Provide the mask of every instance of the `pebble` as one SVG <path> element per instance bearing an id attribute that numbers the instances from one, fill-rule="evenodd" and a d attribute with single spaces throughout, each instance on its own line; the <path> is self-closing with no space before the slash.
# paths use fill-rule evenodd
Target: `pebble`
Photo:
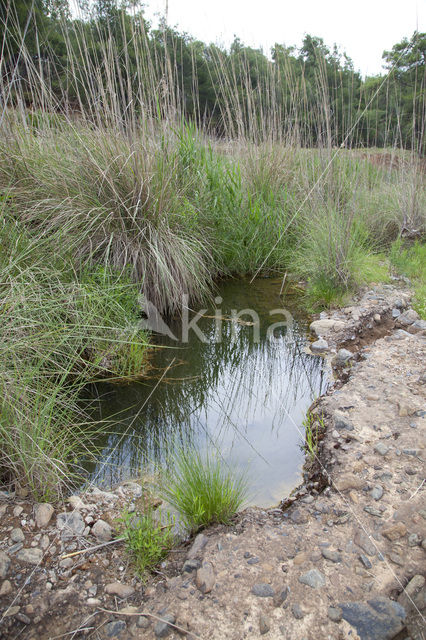
<path id="1" fill-rule="evenodd" d="M 372 541 L 371 541 L 369 536 L 362 530 L 358 530 L 354 537 L 354 541 L 366 554 L 373 556 L 377 553 L 376 547 Z"/>
<path id="2" fill-rule="evenodd" d="M 10 539 L 15 543 L 19 543 L 24 541 L 25 540 L 25 536 L 21 528 L 14 528 L 10 533 Z"/>
<path id="3" fill-rule="evenodd" d="M 371 562 L 366 555 L 362 554 L 360 554 L 359 557 L 359 559 L 364 566 L 365 568 L 370 569 L 372 568 L 372 564 Z"/>
<path id="4" fill-rule="evenodd" d="M 388 453 L 389 449 L 390 448 L 383 443 L 381 441 L 374 446 L 374 451 L 379 454 L 379 455 L 384 456 Z"/>
<path id="5" fill-rule="evenodd" d="M 208 538 L 203 534 L 201 533 L 197 535 L 191 548 L 187 554 L 187 559 L 193 559 L 200 555 L 202 551 L 208 542 Z"/>
<path id="6" fill-rule="evenodd" d="M 136 621 L 136 626 L 139 628 L 143 628 L 145 629 L 149 627 L 150 623 L 149 618 L 146 616 L 139 616 L 137 622 Z"/>
<path id="7" fill-rule="evenodd" d="M 321 549 L 321 553 L 324 558 L 331 561 L 335 563 L 340 563 L 342 559 L 342 555 L 337 552 L 325 548 Z"/>
<path id="8" fill-rule="evenodd" d="M 406 526 L 401 522 L 399 522 L 394 525 L 383 530 L 382 533 L 388 540 L 393 541 L 405 536 L 407 532 Z"/>
<path id="9" fill-rule="evenodd" d="M 23 507 L 18 505 L 13 509 L 13 513 L 14 517 L 19 517 L 22 513 L 24 511 Z"/>
<path id="10" fill-rule="evenodd" d="M 15 605 L 17 606 L 12 606 L 7 609 L 3 614 L 3 617 L 11 617 L 16 615 L 20 610 L 20 606 L 19 606 Z"/>
<path id="11" fill-rule="evenodd" d="M 253 595 L 254 595 L 258 597 L 273 597 L 275 594 L 274 590 L 269 584 L 265 583 L 258 583 L 253 586 L 251 591 Z"/>
<path id="12" fill-rule="evenodd" d="M 259 621 L 259 625 L 260 635 L 264 635 L 269 632 L 270 628 L 270 624 L 269 619 L 266 615 L 262 613 L 260 616 Z"/>
<path id="13" fill-rule="evenodd" d="M 319 570 L 315 569 L 312 569 L 305 573 L 301 575 L 298 579 L 300 583 L 304 584 L 316 589 L 322 587 L 326 584 L 326 580 L 323 574 Z"/>
<path id="14" fill-rule="evenodd" d="M 95 536 L 98 541 L 103 542 L 109 542 L 112 538 L 112 527 L 106 522 L 100 518 L 93 526 L 90 532 Z"/>
<path id="15" fill-rule="evenodd" d="M 286 586 L 285 588 L 278 593 L 274 595 L 273 600 L 273 606 L 277 608 L 279 607 L 284 603 L 287 598 L 289 592 L 289 588 Z"/>
<path id="16" fill-rule="evenodd" d="M 16 555 L 17 560 L 23 563 L 37 565 L 41 563 L 43 557 L 43 553 L 41 549 L 37 548 L 26 548 L 20 550 Z"/>
<path id="17" fill-rule="evenodd" d="M 337 365 L 338 366 L 342 366 L 348 362 L 353 356 L 353 353 L 346 349 L 341 349 L 337 352 L 336 356 L 333 359 L 333 364 Z"/>
<path id="18" fill-rule="evenodd" d="M 12 586 L 9 580 L 4 580 L 0 588 L 0 597 L 6 595 L 8 595 L 12 590 Z"/>
<path id="19" fill-rule="evenodd" d="M 116 637 L 122 633 L 126 628 L 126 622 L 122 620 L 115 620 L 105 625 L 105 635 L 110 638 Z"/>
<path id="20" fill-rule="evenodd" d="M 83 519 L 81 515 L 77 510 L 72 512 L 67 512 L 58 514 L 57 519 L 57 527 L 61 532 L 61 538 L 65 540 L 73 537 L 76 535 L 80 535 L 84 532 L 85 524 Z"/>
<path id="21" fill-rule="evenodd" d="M 48 503 L 40 503 L 35 506 L 35 519 L 36 525 L 40 530 L 46 527 L 50 521 L 52 516 L 54 512 L 54 509 L 52 505 Z"/>
<path id="22" fill-rule="evenodd" d="M 320 338 L 316 341 L 310 344 L 310 350 L 314 353 L 324 353 L 328 351 L 329 350 L 329 346 L 327 342 L 327 341 L 322 338 Z"/>
<path id="23" fill-rule="evenodd" d="M 340 622 L 342 619 L 342 609 L 339 607 L 330 606 L 328 609 L 328 617 L 334 622 Z"/>
<path id="24" fill-rule="evenodd" d="M 257 564 L 260 562 L 259 558 L 255 556 L 255 557 L 250 558 L 247 562 L 248 565 L 252 565 Z"/>
<path id="25" fill-rule="evenodd" d="M 10 559 L 8 555 L 2 551 L 0 551 L 0 578 L 4 578 L 7 574 L 10 564 Z"/>
<path id="26" fill-rule="evenodd" d="M 118 597 L 125 598 L 130 597 L 136 591 L 132 586 L 117 582 L 106 584 L 105 588 L 105 592 L 111 595 L 117 595 Z"/>
<path id="27" fill-rule="evenodd" d="M 291 611 L 294 617 L 299 620 L 303 618 L 305 614 L 298 603 L 294 603 L 291 607 Z"/>
<path id="28" fill-rule="evenodd" d="M 382 517 L 382 512 L 375 508 L 370 506 L 366 506 L 364 507 L 364 511 L 365 511 L 371 515 L 375 516 L 376 517 Z"/>
<path id="29" fill-rule="evenodd" d="M 419 545 L 421 543 L 421 539 L 417 533 L 413 533 L 408 536 L 408 544 L 411 548 L 412 547 Z"/>
<path id="30" fill-rule="evenodd" d="M 162 620 L 157 621 L 154 627 L 154 632 L 156 637 L 161 638 L 168 636 L 173 630 L 169 623 L 174 624 L 176 621 L 176 617 L 172 614 L 164 613 L 166 614 L 161 615 Z"/>
<path id="31" fill-rule="evenodd" d="M 383 487 L 379 485 L 376 485 L 372 490 L 370 494 L 372 498 L 376 501 L 380 500 L 382 498 L 384 491 L 383 492 Z"/>
<path id="32" fill-rule="evenodd" d="M 215 575 L 214 571 L 213 566 L 210 562 L 205 561 L 202 564 L 201 568 L 197 570 L 195 582 L 198 589 L 204 594 L 208 593 L 212 590 L 215 583 Z"/>

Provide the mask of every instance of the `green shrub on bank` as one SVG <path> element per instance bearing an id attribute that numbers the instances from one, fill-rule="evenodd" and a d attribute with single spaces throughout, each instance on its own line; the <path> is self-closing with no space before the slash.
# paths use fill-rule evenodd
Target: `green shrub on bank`
<path id="1" fill-rule="evenodd" d="M 221 523 L 228 524 L 233 516 L 241 507 L 247 496 L 247 483 L 244 475 L 231 472 L 215 453 L 203 455 L 197 451 L 178 448 L 169 462 L 170 471 L 166 474 L 160 489 L 160 494 L 178 513 L 183 524 L 189 531 L 194 532 L 205 526 L 215 523 Z"/>
<path id="2" fill-rule="evenodd" d="M 399 273 L 409 278 L 413 281 L 415 293 L 414 302 L 413 306 L 422 318 L 426 320 L 426 244 L 417 241 L 413 244 L 408 243 L 404 243 L 402 239 L 398 239 L 392 244 L 390 255 L 392 263 Z"/>

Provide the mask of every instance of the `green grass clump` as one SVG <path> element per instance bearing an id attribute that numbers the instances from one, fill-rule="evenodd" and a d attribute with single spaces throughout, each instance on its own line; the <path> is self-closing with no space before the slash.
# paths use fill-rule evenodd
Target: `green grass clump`
<path id="1" fill-rule="evenodd" d="M 204 456 L 198 451 L 178 449 L 171 460 L 171 470 L 166 476 L 160 490 L 162 497 L 178 512 L 183 524 L 189 531 L 194 532 L 208 525 L 215 523 L 221 523 L 228 524 L 233 515 L 239 510 L 247 495 L 247 485 L 244 475 L 237 475 L 224 467 L 224 463 L 215 455 L 209 454 Z"/>
<path id="2" fill-rule="evenodd" d="M 175 536 L 173 531 L 174 521 L 172 517 L 167 515 L 165 523 L 162 523 L 159 519 L 155 517 L 155 513 L 152 507 L 147 507 L 142 516 L 136 516 L 130 513 L 125 512 L 121 519 L 123 526 L 122 536 L 124 537 L 127 549 L 131 556 L 137 570 L 141 577 L 144 577 L 146 573 L 153 570 L 173 546 L 175 541 Z"/>
<path id="3" fill-rule="evenodd" d="M 319 447 L 319 441 L 320 435 L 324 432 L 325 428 L 323 417 L 314 415 L 312 413 L 308 413 L 302 423 L 305 433 L 305 440 L 302 448 L 312 463 L 317 456 Z"/>
<path id="4" fill-rule="evenodd" d="M 414 289 L 415 293 L 413 307 L 419 314 L 422 319 L 426 319 L 426 244 L 417 241 L 413 244 L 404 243 L 400 238 L 391 245 L 390 258 L 393 265 L 399 273 L 411 279 L 414 285 Z"/>

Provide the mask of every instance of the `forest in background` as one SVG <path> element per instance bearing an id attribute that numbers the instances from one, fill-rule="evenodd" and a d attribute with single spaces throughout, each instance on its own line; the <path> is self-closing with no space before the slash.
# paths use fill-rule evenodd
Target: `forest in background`
<path id="1" fill-rule="evenodd" d="M 383 53 L 385 74 L 363 79 L 348 56 L 335 47 L 329 48 L 321 37 L 306 35 L 300 47 L 276 43 L 268 57 L 262 50 L 248 47 L 236 37 L 229 50 L 201 42 L 164 24 L 154 30 L 134 1 L 98 0 L 80 3 L 79 18 L 71 14 L 68 0 L 7 0 L 0 9 L 1 79 L 0 95 L 6 101 L 22 99 L 31 108 L 43 108 L 44 91 L 34 92 L 34 82 L 50 86 L 57 99 L 56 110 L 97 111 L 99 106 L 118 113 L 125 119 L 131 105 L 132 114 L 170 115 L 170 111 L 194 122 L 216 136 L 234 139 L 243 136 L 252 140 L 294 137 L 296 142 L 305 146 L 321 144 L 350 147 L 400 147 L 414 150 L 421 156 L 425 150 L 425 109 L 426 33 L 414 33 Z"/>

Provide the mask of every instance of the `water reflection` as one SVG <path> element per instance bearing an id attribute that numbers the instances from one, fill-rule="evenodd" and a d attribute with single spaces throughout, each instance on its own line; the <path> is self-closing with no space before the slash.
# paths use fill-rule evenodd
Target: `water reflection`
<path id="1" fill-rule="evenodd" d="M 290 330 L 285 327 L 278 329 L 273 340 L 266 340 L 268 326 L 283 319 L 281 315 L 270 317 L 269 311 L 289 304 L 279 297 L 280 281 L 264 279 L 251 283 L 242 280 L 225 282 L 220 288 L 222 315 L 231 315 L 231 309 L 253 308 L 260 316 L 260 342 L 253 341 L 254 328 L 249 325 L 222 322 L 222 342 L 215 342 L 215 319 L 204 317 L 197 325 L 212 341 L 204 344 L 190 331 L 188 344 L 183 344 L 164 337 L 156 341 L 164 348 L 157 349 L 152 358 L 151 379 L 123 386 L 103 385 L 99 387 L 101 417 L 106 418 L 120 414 L 112 433 L 106 434 L 98 444 L 102 447 L 102 458 L 96 467 L 88 469 L 91 478 L 109 485 L 152 468 L 165 461 L 170 450 L 176 443 L 193 445 L 202 450 L 215 448 L 227 463 L 244 470 L 249 464 L 250 502 L 263 506 L 277 503 L 284 494 L 299 482 L 303 455 L 300 449 L 301 438 L 298 430 L 307 409 L 315 397 L 324 392 L 326 385 L 321 359 L 305 353 L 307 320 L 293 308 L 294 323 Z M 176 336 L 180 334 L 179 321 L 171 327 Z M 212 309 L 205 315 L 214 315 Z"/>

